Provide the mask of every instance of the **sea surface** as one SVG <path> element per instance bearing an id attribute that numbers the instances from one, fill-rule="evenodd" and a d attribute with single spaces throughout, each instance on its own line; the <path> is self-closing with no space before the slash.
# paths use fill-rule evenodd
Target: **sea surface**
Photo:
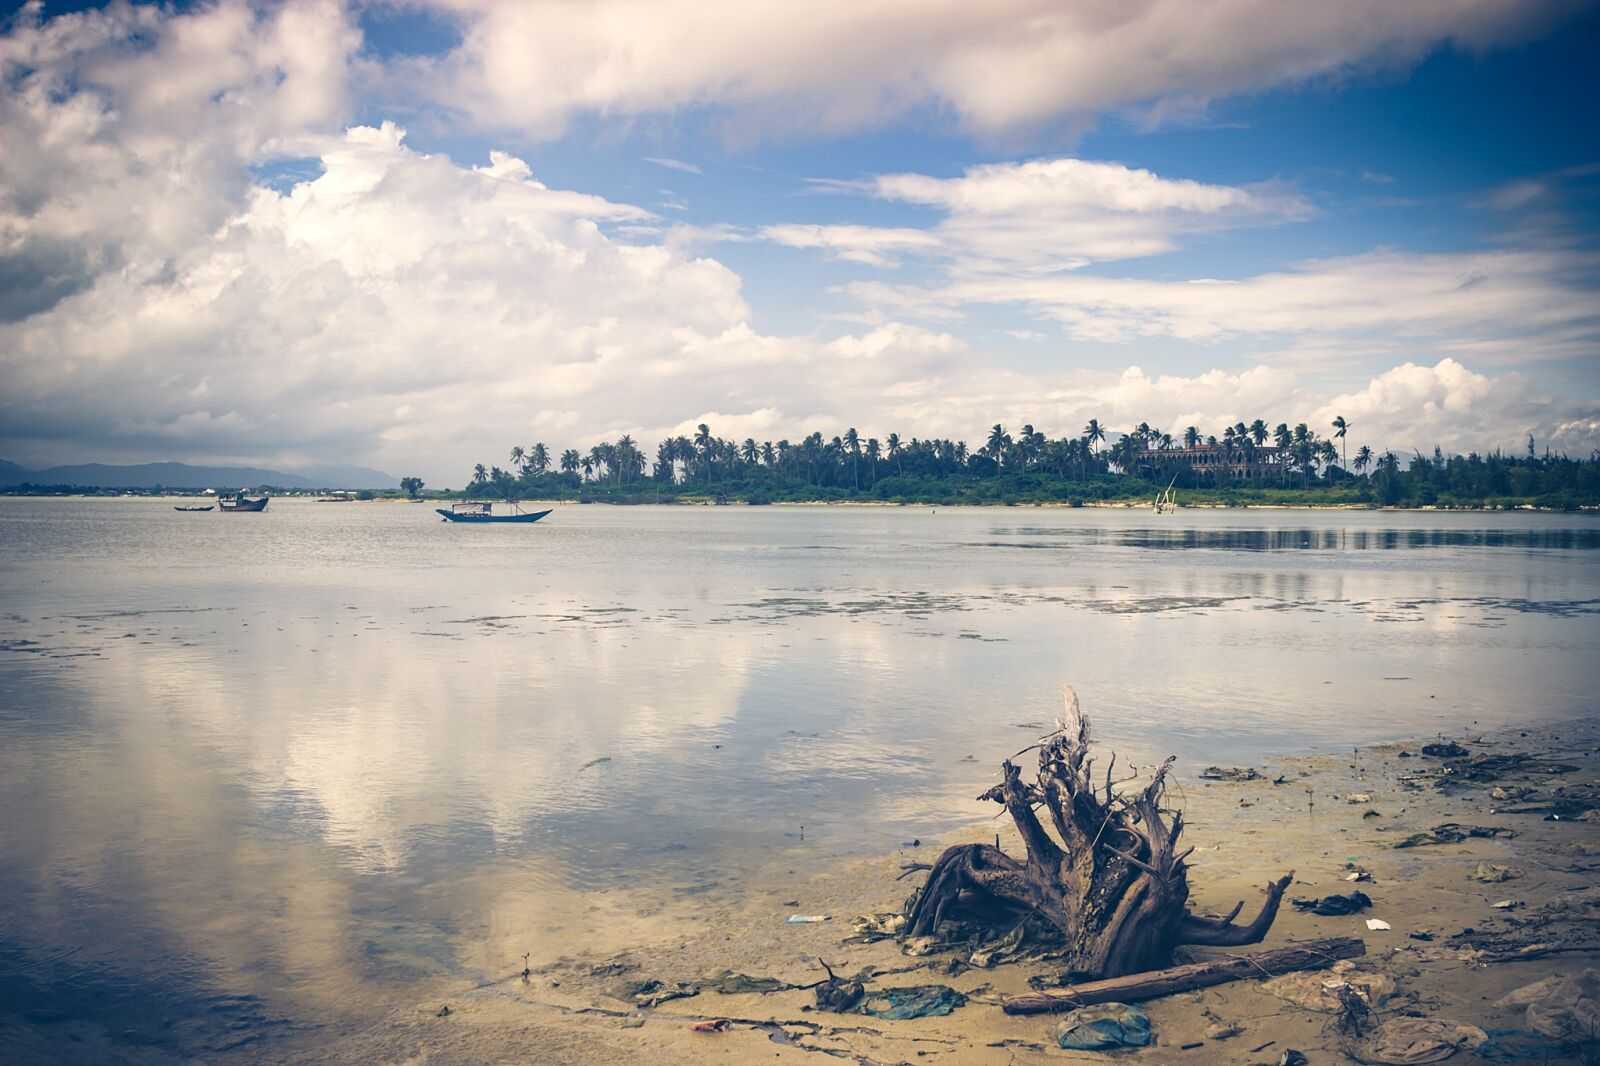
<path id="1" fill-rule="evenodd" d="M 1594 715 L 1600 668 L 1600 519 L 1584 515 L 1080 509 L 561 507 L 536 526 L 451 526 L 423 505 L 274 500 L 265 514 L 175 513 L 169 500 L 6 499 L 0 514 L 0 1059 L 95 1060 L 111 1049 L 133 1061 L 275 1057 L 380 1019 L 436 982 L 494 978 L 609 938 L 654 899 L 684 912 L 744 885 L 770 862 L 814 866 L 930 838 L 993 813 L 975 802 L 1001 759 L 1033 742 L 1058 713 L 1062 683 L 1074 684 L 1102 742 L 1136 765 L 1176 753 L 1179 776 L 1290 754 Z"/>

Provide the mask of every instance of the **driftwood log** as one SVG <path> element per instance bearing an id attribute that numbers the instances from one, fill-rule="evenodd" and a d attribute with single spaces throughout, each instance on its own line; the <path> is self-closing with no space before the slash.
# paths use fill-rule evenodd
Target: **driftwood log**
<path id="1" fill-rule="evenodd" d="M 1345 937 L 1308 941 L 1285 948 L 1230 956 L 1179 966 L 1007 997 L 1001 1007 L 1007 1014 L 1029 1014 L 1068 1010 L 1104 1002 L 1135 1002 L 1243 979 L 1271 977 L 1291 972 L 1324 969 L 1340 960 L 1365 955 L 1365 943 L 1359 938 Z"/>
<path id="2" fill-rule="evenodd" d="M 1183 814 L 1165 806 L 1170 756 L 1141 789 L 1128 795 L 1118 794 L 1112 755 L 1098 787 L 1089 753 L 1090 728 L 1071 686 L 1064 687 L 1065 717 L 1040 744 L 1037 777 L 1028 782 L 1011 758 L 1003 762 L 1001 782 L 978 798 L 1002 804 L 1021 836 L 1028 854 L 1020 861 L 994 845 L 973 844 L 951 847 L 932 865 L 924 885 L 908 904 L 906 936 L 938 936 L 944 920 L 985 908 L 1041 920 L 1061 936 L 1067 973 L 1074 980 L 1095 980 L 1166 967 L 1180 945 L 1236 946 L 1261 942 L 1272 924 L 1293 873 L 1269 884 L 1260 913 L 1247 925 L 1233 924 L 1243 904 L 1222 918 L 1203 917 L 1189 912 L 1186 858 L 1194 849 L 1179 850 Z M 1055 832 L 1054 838 L 1040 821 L 1041 808 Z"/>

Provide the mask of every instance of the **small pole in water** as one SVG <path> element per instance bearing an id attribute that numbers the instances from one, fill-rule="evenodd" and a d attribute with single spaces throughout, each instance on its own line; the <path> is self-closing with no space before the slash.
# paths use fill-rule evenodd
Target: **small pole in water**
<path id="1" fill-rule="evenodd" d="M 805 828 L 802 824 L 799 828 L 800 828 L 800 840 L 803 841 L 804 839 L 804 834 Z"/>
<path id="2" fill-rule="evenodd" d="M 521 976 L 524 982 L 528 981 L 531 973 L 528 960 L 531 953 L 524 953 L 523 957 L 524 961 L 524 968 L 521 974 Z"/>

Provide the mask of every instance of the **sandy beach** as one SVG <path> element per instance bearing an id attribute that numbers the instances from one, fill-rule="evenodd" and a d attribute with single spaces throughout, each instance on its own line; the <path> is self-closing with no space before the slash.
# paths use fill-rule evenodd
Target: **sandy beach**
<path id="1" fill-rule="evenodd" d="M 654 907 L 617 899 L 573 917 L 570 954 L 552 961 L 534 961 L 526 979 L 508 942 L 504 977 L 475 985 L 441 983 L 434 998 L 394 1012 L 379 1024 L 306 1051 L 293 1061 L 367 1063 L 815 1062 L 972 1064 L 1102 1060 L 1102 1053 L 1059 1050 L 1054 1038 L 1057 1015 L 1009 1016 L 998 1005 L 1051 967 L 1043 960 L 970 967 L 962 950 L 919 956 L 903 954 L 895 940 L 847 944 L 853 916 L 897 910 L 922 873 L 897 880 L 903 864 L 931 860 L 945 844 L 994 838 L 1020 855 L 1014 832 L 975 802 L 973 828 L 951 839 L 813 873 L 783 859 L 757 867 L 754 890 L 732 899 L 714 889 Z M 1253 767 L 1259 776 L 1245 781 L 1202 781 L 1199 767 L 1180 767 L 1173 798 L 1187 813 L 1195 909 L 1223 914 L 1241 899 L 1251 914 L 1268 879 L 1296 872 L 1286 899 L 1311 899 L 1360 890 L 1372 904 L 1357 914 L 1320 917 L 1286 904 L 1262 949 L 1329 936 L 1361 936 L 1367 952 L 1343 978 L 1371 989 L 1379 1020 L 1414 1016 L 1468 1023 L 1492 1035 L 1484 1052 L 1461 1051 L 1458 1061 L 1592 1061 L 1530 1031 L 1522 1007 L 1494 1005 L 1505 994 L 1540 979 L 1593 966 L 1600 937 L 1600 834 L 1589 811 L 1596 795 L 1600 720 L 1566 726 L 1457 739 L 1468 754 L 1452 760 L 1421 755 L 1426 739 L 1345 753 L 1281 759 Z M 1306 1008 L 1249 980 L 1147 1001 L 1154 1039 L 1148 1047 L 1119 1053 L 1146 1062 L 1278 1063 L 1292 1049 L 1314 1062 L 1347 1062 L 1330 1013 Z M 820 958 L 839 973 L 862 974 L 869 991 L 937 982 L 959 990 L 967 1002 L 947 1015 L 900 1021 L 818 1010 L 810 988 L 727 994 L 711 988 L 729 973 L 801 987 L 821 979 Z M 644 1008 L 619 997 L 651 980 L 689 994 Z M 723 1031 L 695 1031 L 695 1022 L 729 1021 Z M 831 916 L 826 922 L 790 924 L 796 914 Z M 1221 949 L 1188 949 L 1196 959 L 1219 957 Z"/>

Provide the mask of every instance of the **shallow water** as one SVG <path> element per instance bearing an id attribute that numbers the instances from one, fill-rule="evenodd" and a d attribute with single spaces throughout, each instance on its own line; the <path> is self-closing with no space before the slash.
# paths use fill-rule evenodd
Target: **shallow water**
<path id="1" fill-rule="evenodd" d="M 166 501 L 0 499 L 0 1007 L 69 1058 L 86 1026 L 155 1056 L 272 1055 L 378 1017 L 438 979 L 497 974 L 620 936 L 647 904 L 671 915 L 753 884 L 749 861 L 800 867 L 933 836 L 988 813 L 973 802 L 1000 758 L 1026 745 L 1057 713 L 1060 683 L 1075 683 L 1103 741 L 1137 762 L 1176 752 L 1180 771 L 1408 736 L 1591 715 L 1600 649 L 1600 522 L 1589 516 L 1019 509 L 562 507 L 538 526 L 472 528 L 440 523 L 426 506 L 275 501 L 264 515 L 177 514 Z"/>

